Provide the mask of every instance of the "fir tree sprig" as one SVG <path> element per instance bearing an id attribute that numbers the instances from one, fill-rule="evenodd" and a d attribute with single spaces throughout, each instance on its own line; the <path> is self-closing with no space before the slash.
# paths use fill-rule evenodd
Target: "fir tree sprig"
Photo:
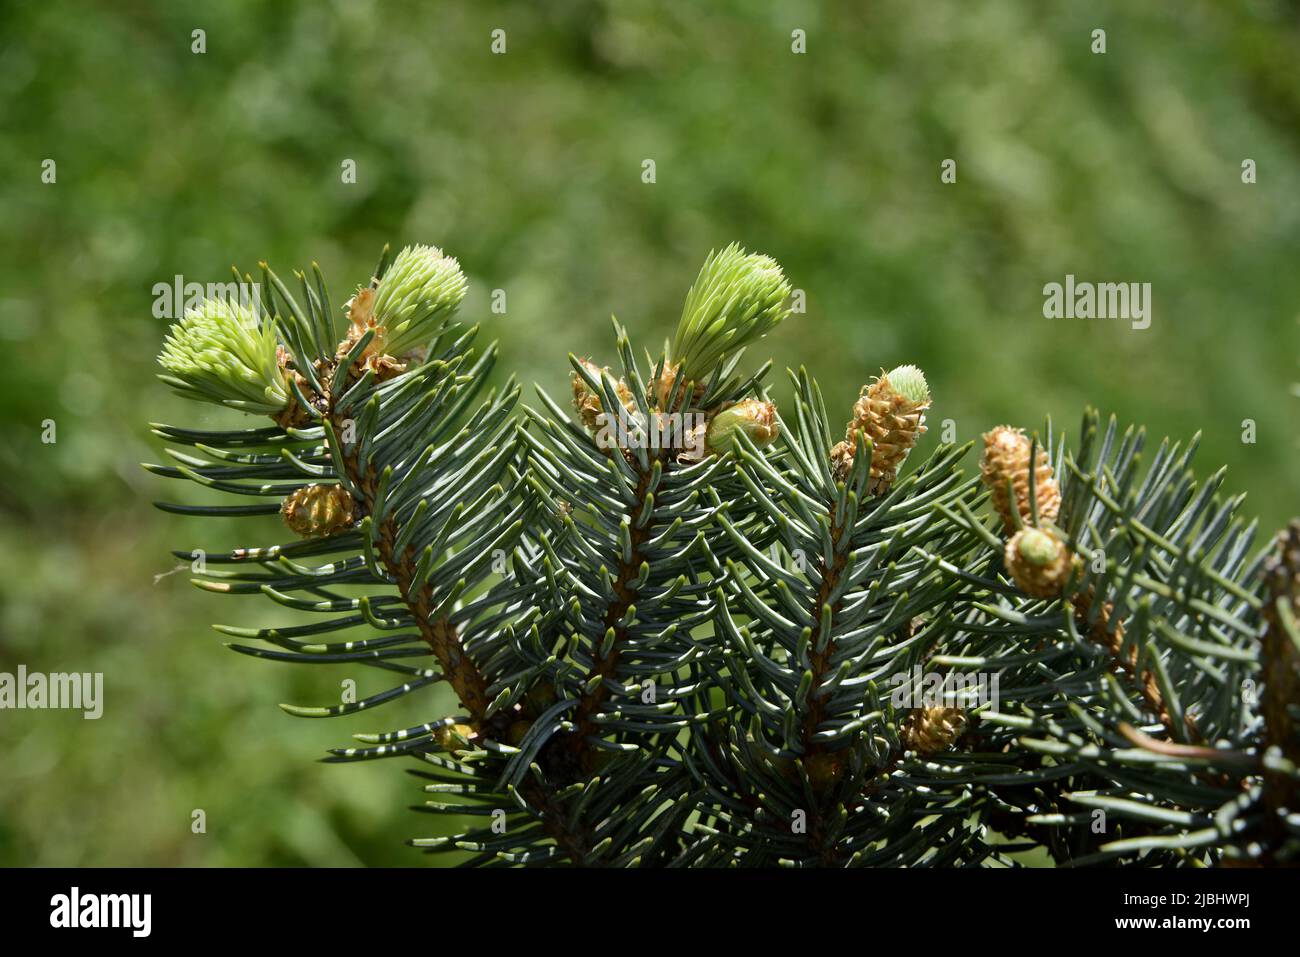
<path id="1" fill-rule="evenodd" d="M 316 621 L 219 628 L 239 653 L 276 661 L 367 666 L 397 681 L 359 701 L 283 708 L 303 718 L 358 714 L 442 682 L 455 691 L 459 709 L 402 729 L 362 733 L 330 761 L 413 757 L 429 798 L 420 810 L 457 818 L 455 833 L 411 841 L 430 852 L 459 852 L 475 865 L 728 866 L 1017 865 L 1017 852 L 1042 847 L 1060 864 L 1286 864 L 1300 859 L 1300 627 L 1300 533 L 1293 529 L 1260 551 L 1220 473 L 1202 482 L 1191 473 L 1192 447 L 1163 444 L 1144 468 L 1145 437 L 1088 414 L 1076 446 L 1004 425 L 986 435 L 978 479 L 962 473 L 964 449 L 946 445 L 913 462 L 932 396 L 919 368 L 899 365 L 863 387 L 840 440 L 813 378 L 792 372 L 795 400 L 783 415 L 761 386 L 769 365 L 742 373 L 743 350 L 787 317 L 790 286 L 775 261 L 732 246 L 710 256 L 687 297 L 675 342 L 642 364 L 617 321 L 611 366 L 571 356 L 572 412 L 539 389 L 539 405 L 515 415 L 519 387 L 486 388 L 497 351 L 453 320 L 467 285 L 457 262 L 431 246 L 388 253 L 342 309 L 332 303 L 319 268 L 298 273 L 296 294 L 264 263 L 253 303 L 205 302 L 176 323 L 162 351 L 163 379 L 184 396 L 264 418 L 261 424 L 217 431 L 155 425 L 172 463 L 147 468 L 235 499 L 225 504 L 159 504 L 172 513 L 252 518 L 260 543 L 224 552 L 176 551 L 196 565 L 195 585 L 218 594 L 257 594 Z"/>

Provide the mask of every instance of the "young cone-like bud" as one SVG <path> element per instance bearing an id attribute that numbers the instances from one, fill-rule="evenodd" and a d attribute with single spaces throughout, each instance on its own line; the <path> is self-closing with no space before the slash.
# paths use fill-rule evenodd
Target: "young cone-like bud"
<path id="1" fill-rule="evenodd" d="M 786 301 L 792 289 L 778 263 L 767 256 L 748 253 L 734 242 L 721 251 L 710 254 L 688 294 L 672 346 L 671 357 L 691 383 L 705 382 L 721 360 L 759 339 L 787 317 L 791 311 Z"/>
<path id="2" fill-rule="evenodd" d="M 831 449 L 832 470 L 837 480 L 844 480 L 852 469 L 859 430 L 871 441 L 872 455 L 868 490 L 870 494 L 883 494 L 893 485 L 899 468 L 918 439 L 926 431 L 924 413 L 930 406 L 930 393 L 923 373 L 914 365 L 904 365 L 882 375 L 864 388 L 854 407 L 853 416 L 846 431 L 846 439 Z"/>
<path id="3" fill-rule="evenodd" d="M 374 291 L 373 301 L 363 304 L 369 309 L 358 312 L 355 306 L 349 312 L 355 326 L 358 319 L 367 320 L 376 328 L 375 352 L 401 359 L 424 359 L 424 350 L 437 333 L 442 323 L 454 313 L 466 294 L 466 279 L 456 259 L 431 246 L 418 245 L 404 248 L 395 258 Z"/>
<path id="4" fill-rule="evenodd" d="M 184 397 L 220 404 L 249 413 L 275 415 L 289 404 L 289 392 L 284 373 L 277 362 L 277 343 L 270 323 L 262 323 L 250 307 L 224 299 L 208 299 L 187 311 L 181 320 L 172 326 L 158 360 L 167 373 L 158 376 Z"/>
<path id="5" fill-rule="evenodd" d="M 931 706 L 912 709 L 900 728 L 900 740 L 904 747 L 921 755 L 930 755 L 946 750 L 965 732 L 967 722 L 965 710 L 959 707 Z"/>
<path id="6" fill-rule="evenodd" d="M 354 501 L 350 493 L 340 485 L 313 484 L 300 488 L 287 497 L 281 506 L 281 515 L 286 526 L 299 535 L 309 538 L 320 538 L 327 537 L 352 525 L 354 516 Z"/>
<path id="7" fill-rule="evenodd" d="M 594 433 L 600 426 L 599 417 L 603 411 L 601 396 L 592 390 L 580 375 L 575 370 L 571 375 L 571 381 L 574 407 L 584 425 Z M 635 410 L 635 402 L 629 388 L 622 379 L 616 381 L 615 392 L 620 401 L 629 412 Z M 596 383 L 602 382 L 602 374 L 609 370 L 598 366 L 589 360 L 583 359 L 578 362 Z"/>
<path id="8" fill-rule="evenodd" d="M 984 434 L 985 446 L 980 465 L 982 479 L 991 492 L 992 504 L 1003 520 L 1005 531 L 1009 534 L 1017 528 L 1015 514 L 1019 514 L 1021 522 L 1033 524 L 1029 492 L 1029 478 L 1031 442 L 1022 429 L 1000 426 Z M 1057 517 L 1061 502 L 1060 492 L 1046 450 L 1040 447 L 1037 451 L 1034 478 L 1039 522 L 1053 522 Z M 1012 495 L 1008 494 L 1008 480 L 1012 488 Z"/>
<path id="9" fill-rule="evenodd" d="M 761 449 L 771 444 L 777 437 L 779 428 L 776 418 L 776 408 L 773 403 L 756 399 L 747 399 L 729 406 L 713 417 L 708 426 L 706 444 L 708 451 L 714 454 L 721 454 L 736 446 L 737 434 L 744 433 L 754 445 Z"/>
<path id="10" fill-rule="evenodd" d="M 1004 559 L 1006 567 L 1018 587 L 1028 595 L 1038 598 L 1055 598 L 1061 595 L 1071 570 L 1072 556 L 1065 544 L 1052 530 L 1026 527 L 1016 532 L 1006 544 Z"/>

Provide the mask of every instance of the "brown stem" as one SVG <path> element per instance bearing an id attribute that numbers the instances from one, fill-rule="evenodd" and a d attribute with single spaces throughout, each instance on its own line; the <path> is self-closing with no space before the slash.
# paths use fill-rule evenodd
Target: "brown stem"
<path id="1" fill-rule="evenodd" d="M 1089 637 L 1108 651 L 1112 658 L 1112 670 L 1124 675 L 1136 686 L 1149 710 L 1157 716 L 1170 734 L 1174 735 L 1174 724 L 1154 674 L 1150 669 L 1144 669 L 1139 673 L 1137 666 L 1137 646 L 1129 648 L 1128 654 L 1124 653 L 1124 625 L 1122 621 L 1112 622 L 1112 611 L 1108 602 L 1096 621 L 1090 628 Z M 1071 597 L 1078 619 L 1084 627 L 1088 627 L 1088 619 L 1094 599 L 1094 594 L 1091 588 L 1086 592 Z M 1199 736 L 1192 719 L 1189 715 L 1185 722 L 1189 734 L 1194 738 Z"/>
<path id="2" fill-rule="evenodd" d="M 816 753 L 822 748 L 812 740 L 824 717 L 825 701 L 815 693 L 826 678 L 835 646 L 833 639 L 828 639 L 822 652 L 817 651 L 821 636 L 822 610 L 844 571 L 846 560 L 837 547 L 845 529 L 841 527 L 832 527 L 832 563 L 828 568 L 823 557 L 821 583 L 812 608 L 814 623 L 810 643 L 810 660 L 813 679 L 809 694 L 809 710 L 804 722 L 802 739 L 806 755 Z M 832 609 L 832 616 L 838 609 L 838 605 Z"/>
<path id="3" fill-rule="evenodd" d="M 812 607 L 814 622 L 810 642 L 810 664 L 813 677 L 808 698 L 808 712 L 804 720 L 801 737 L 805 758 L 822 753 L 823 747 L 813 738 L 825 716 L 825 700 L 817 693 L 831 669 L 831 658 L 835 648 L 835 641 L 828 636 L 823 649 L 819 652 L 817 647 L 821 640 L 822 612 L 845 570 L 846 554 L 842 554 L 838 546 L 847 528 L 835 525 L 835 508 L 833 504 L 829 510 L 831 521 L 832 559 L 829 566 L 821 559 L 821 582 Z M 809 836 L 817 849 L 821 866 L 835 866 L 841 857 L 834 845 L 826 840 L 821 816 L 817 808 L 812 808 L 809 817 Z M 838 601 L 832 608 L 832 617 L 839 608 Z"/>
<path id="4" fill-rule="evenodd" d="M 626 637 L 626 628 L 620 623 L 638 596 L 631 584 L 638 576 L 642 558 L 640 550 L 652 533 L 648 522 L 645 528 L 630 528 L 631 550 L 628 560 L 620 562 L 614 585 L 615 600 L 607 607 L 603 620 L 602 636 L 611 628 L 615 628 L 615 637 L 607 653 L 595 660 L 584 682 L 584 690 L 574 711 L 575 732 L 570 736 L 569 753 L 580 760 L 588 771 L 590 752 L 586 739 L 598 730 L 594 717 L 610 696 L 604 680 L 615 675 Z M 640 471 L 638 462 L 634 457 L 628 456 L 631 466 L 639 470 L 638 481 L 634 496 L 638 509 L 645 500 L 656 462 L 666 470 L 673 464 L 669 448 L 659 448 L 645 470 Z M 666 405 L 681 373 L 679 367 L 669 366 L 650 388 L 661 405 Z M 703 387 L 686 380 L 675 409 L 683 410 L 702 397 Z M 608 450 L 604 454 L 620 454 L 618 449 Z M 632 519 L 635 513 L 625 509 L 625 515 Z"/>
<path id="5" fill-rule="evenodd" d="M 457 629 L 446 616 L 431 621 L 433 588 L 427 583 L 408 596 L 415 571 L 414 557 L 410 545 L 400 555 L 395 552 L 396 526 L 392 518 L 386 518 L 379 527 L 378 549 L 381 562 L 394 578 L 403 601 L 414 618 L 421 637 L 434 653 L 443 674 L 451 685 L 475 728 L 482 726 L 489 703 L 485 678 L 463 649 Z M 377 490 L 377 477 L 372 465 L 363 469 L 358 457 L 358 449 L 340 450 L 349 479 L 362 492 L 364 512 L 372 514 Z M 327 396 L 329 418 L 336 436 L 342 433 L 344 421 L 335 410 L 333 396 Z M 328 382 L 333 370 L 326 368 L 323 381 Z"/>
<path id="6" fill-rule="evenodd" d="M 380 526 L 378 549 L 381 561 L 395 579 L 405 602 L 415 619 L 422 638 L 429 645 L 476 729 L 482 727 L 490 700 L 487 693 L 487 684 L 479 669 L 464 651 L 456 628 L 445 616 L 431 621 L 432 591 L 427 584 L 410 597 L 406 597 L 415 571 L 414 553 L 409 546 L 400 556 L 395 553 L 396 527 L 391 519 L 386 519 Z M 563 810 L 554 803 L 553 795 L 531 780 L 522 788 L 525 798 L 539 810 L 543 826 L 559 847 L 574 863 L 585 860 L 594 841 L 586 830 L 569 831 Z M 373 469 L 361 470 L 354 453 L 343 455 L 350 479 L 363 491 L 367 513 L 372 510 L 377 488 L 377 480 Z M 332 419 L 337 435 L 342 424 Z"/>
<path id="7" fill-rule="evenodd" d="M 615 598 L 607 608 L 603 619 L 604 631 L 615 628 L 615 638 L 608 651 L 594 660 L 584 682 L 585 689 L 573 711 L 575 731 L 562 738 L 552 739 L 537 758 L 541 766 L 559 769 L 566 779 L 578 771 L 586 773 L 592 771 L 592 754 L 587 737 L 599 731 L 595 717 L 610 695 L 603 681 L 616 673 L 627 631 L 620 623 L 637 598 L 637 593 L 631 584 L 638 575 L 642 558 L 640 550 L 651 534 L 649 528 L 630 530 L 631 552 L 628 561 L 620 561 L 614 585 Z M 567 812 L 554 800 L 554 788 L 529 780 L 521 790 L 525 799 L 539 811 L 543 827 L 556 843 L 574 863 L 587 863 L 596 838 L 585 828 L 570 829 L 567 824 Z M 636 494 L 637 501 L 644 501 L 653 469 L 639 473 Z M 601 680 L 592 687 L 591 683 L 598 675 Z"/>
<path id="8" fill-rule="evenodd" d="M 1170 742 L 1152 738 L 1125 722 L 1120 722 L 1118 729 L 1121 735 L 1136 746 L 1154 753 L 1176 758 L 1206 760 L 1243 765 L 1249 767 L 1258 767 L 1260 762 L 1259 757 L 1239 751 Z"/>
<path id="9" fill-rule="evenodd" d="M 643 528 L 630 528 L 631 550 L 628 560 L 620 561 L 614 585 L 615 599 L 608 605 L 603 620 L 603 634 L 613 627 L 616 636 L 608 651 L 594 660 L 584 682 L 584 691 L 574 711 L 575 732 L 569 737 L 569 747 L 572 754 L 586 764 L 590 753 L 587 738 L 598 731 L 595 716 L 611 695 L 603 680 L 614 676 L 621 656 L 622 646 L 626 639 L 626 628 L 620 623 L 637 598 L 637 593 L 631 584 L 638 576 L 642 558 L 640 550 L 650 535 L 650 525 Z M 643 502 L 647 493 L 653 469 L 647 469 L 639 474 L 635 497 L 638 502 Z M 592 686 L 595 677 L 602 679 Z"/>
<path id="10" fill-rule="evenodd" d="M 585 863 L 595 842 L 591 832 L 580 825 L 576 830 L 570 830 L 567 826 L 568 816 L 564 808 L 555 800 L 554 791 L 533 780 L 528 780 L 520 789 L 527 802 L 537 808 L 543 828 L 556 844 L 574 864 Z"/>

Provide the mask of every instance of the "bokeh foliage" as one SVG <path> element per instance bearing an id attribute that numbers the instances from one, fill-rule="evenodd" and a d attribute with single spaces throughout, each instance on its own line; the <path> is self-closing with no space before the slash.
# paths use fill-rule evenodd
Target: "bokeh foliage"
<path id="1" fill-rule="evenodd" d="M 0 9 L 0 336 L 7 361 L 0 383 L 0 669 L 105 671 L 105 717 L 95 722 L 64 712 L 0 712 L 0 864 L 288 864 L 416 863 L 408 811 L 419 792 L 392 768 L 313 765 L 340 730 L 287 718 L 273 703 L 334 701 L 344 671 L 272 668 L 225 653 L 208 621 L 249 624 L 262 608 L 215 603 L 169 570 L 165 550 L 198 540 L 229 548 L 237 533 L 154 511 L 161 484 L 136 463 L 158 458 L 144 422 L 181 419 L 218 428 L 222 412 L 185 408 L 152 375 L 165 324 L 151 315 L 155 282 L 220 280 L 267 257 L 283 274 L 315 257 L 335 284 L 363 281 L 382 242 L 438 242 L 463 262 L 472 286 L 462 314 L 503 342 L 498 370 L 564 392 L 570 351 L 602 355 L 611 311 L 644 342 L 669 335 L 693 269 L 707 250 L 734 239 L 777 258 L 809 304 L 763 344 L 780 366 L 806 363 L 846 416 L 859 386 L 882 368 L 913 361 L 926 369 L 935 397 L 932 431 L 950 417 L 962 442 L 1002 420 L 1035 426 L 1046 413 L 1069 428 L 1086 402 L 1179 438 L 1203 430 L 1201 463 L 1230 465 L 1228 489 L 1250 492 L 1244 509 L 1274 529 L 1294 513 L 1296 304 L 1300 299 L 1300 76 L 1294 69 L 1300 10 L 1294 2 L 1095 3 L 667 3 L 452 4 L 339 2 L 288 5 L 248 2 L 9 4 Z M 1152 282 L 1155 319 L 1145 332 L 1118 322 L 1043 319 L 1041 287 L 1069 273 L 1086 280 Z M 958 184 L 939 183 L 939 162 L 957 158 Z M 507 315 L 488 312 L 492 288 L 507 290 Z M 507 30 L 508 54 L 490 54 L 490 31 Z M 207 811 L 208 834 L 190 834 L 191 809 Z M 1240 183 L 1244 157 L 1258 162 L 1259 184 Z M 1088 51 L 1095 27 L 1107 29 L 1107 54 Z M 792 29 L 807 31 L 808 54 L 790 53 Z M 39 182 L 43 159 L 57 160 L 57 184 Z M 207 30 L 207 54 L 190 53 L 193 29 Z M 57 444 L 40 443 L 42 420 L 57 421 Z M 342 160 L 356 160 L 357 183 L 340 183 Z M 656 160 L 657 183 L 641 183 L 643 159 Z M 1258 442 L 1241 442 L 1245 418 L 1257 422 Z M 348 730 L 375 730 L 363 715 Z"/>

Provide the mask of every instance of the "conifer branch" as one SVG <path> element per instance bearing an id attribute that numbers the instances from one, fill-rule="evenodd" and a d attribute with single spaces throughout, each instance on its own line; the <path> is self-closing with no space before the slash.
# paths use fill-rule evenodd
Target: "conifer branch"
<path id="1" fill-rule="evenodd" d="M 178 319 L 162 351 L 162 380 L 180 395 L 273 423 L 214 431 L 155 425 L 170 461 L 147 469 L 233 498 L 233 504 L 159 504 L 170 513 L 279 520 L 296 541 L 176 555 L 196 561 L 195 585 L 217 595 L 258 595 L 311 621 L 255 628 L 217 626 L 239 653 L 272 661 L 366 666 L 400 681 L 359 701 L 283 709 L 313 719 L 368 711 L 445 680 L 464 712 L 364 735 L 326 760 L 415 759 L 428 797 L 421 810 L 456 817 L 455 831 L 410 842 L 431 853 L 463 852 L 472 866 L 1016 866 L 1019 851 L 1041 847 L 1060 865 L 1293 864 L 1300 860 L 1300 525 L 1258 550 L 1220 471 L 1201 481 L 1190 468 L 1194 445 L 1162 444 L 1148 460 L 1145 435 L 1088 412 L 1073 447 L 1047 423 L 1043 440 L 1007 425 L 988 432 L 977 480 L 961 468 L 967 449 L 945 445 L 914 459 L 931 399 L 924 374 L 902 364 L 862 386 L 841 441 L 816 381 L 803 369 L 791 373 L 795 400 L 782 414 L 760 385 L 769 365 L 741 373 L 742 352 L 789 315 L 789 285 L 775 260 L 731 246 L 709 257 L 687 296 L 674 341 L 643 366 L 616 320 L 613 366 L 571 356 L 571 412 L 545 394 L 516 421 L 514 382 L 480 400 L 496 350 L 474 357 L 474 333 L 451 323 L 466 286 L 457 262 L 432 246 L 388 253 L 346 305 L 347 331 L 339 330 L 320 270 L 298 274 L 299 296 L 263 263 L 259 295 L 244 303 L 207 302 Z"/>

